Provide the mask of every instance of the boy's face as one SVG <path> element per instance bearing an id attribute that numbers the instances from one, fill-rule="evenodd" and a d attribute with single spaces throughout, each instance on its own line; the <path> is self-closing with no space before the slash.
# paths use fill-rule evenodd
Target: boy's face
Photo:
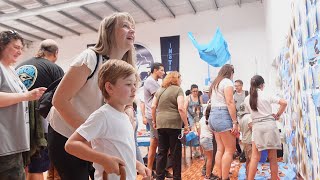
<path id="1" fill-rule="evenodd" d="M 119 78 L 113 86 L 112 84 L 112 89 L 110 94 L 110 98 L 107 100 L 110 100 L 119 104 L 120 105 L 125 105 L 132 104 L 134 100 L 135 96 L 136 88 L 136 78 L 135 74 L 133 74 L 125 78 Z"/>

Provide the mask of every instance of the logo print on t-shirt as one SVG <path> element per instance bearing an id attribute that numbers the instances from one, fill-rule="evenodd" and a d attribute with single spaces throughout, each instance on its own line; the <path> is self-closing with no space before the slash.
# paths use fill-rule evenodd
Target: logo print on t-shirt
<path id="1" fill-rule="evenodd" d="M 38 74 L 36 67 L 32 65 L 24 65 L 20 67 L 19 67 L 16 71 L 20 79 L 26 87 L 28 89 L 30 89 L 34 84 L 37 78 L 37 72 Z"/>

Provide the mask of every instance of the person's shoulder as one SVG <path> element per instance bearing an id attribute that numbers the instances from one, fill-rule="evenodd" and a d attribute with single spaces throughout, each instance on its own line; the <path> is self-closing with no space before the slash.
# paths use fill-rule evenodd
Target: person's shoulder
<path id="1" fill-rule="evenodd" d="M 229 83 L 233 84 L 232 80 L 228 78 L 224 78 L 224 80 L 223 78 L 221 82 L 225 83 Z"/>
<path id="2" fill-rule="evenodd" d="M 89 48 L 86 49 L 80 53 L 76 59 L 77 60 L 92 58 L 92 59 L 96 57 L 96 55 L 95 51 Z"/>
<path id="3" fill-rule="evenodd" d="M 28 59 L 21 63 L 16 66 L 16 69 L 22 66 L 27 65 L 33 65 L 35 61 L 35 57 Z"/>
<path id="4" fill-rule="evenodd" d="M 145 86 L 145 83 L 149 83 L 151 79 L 150 80 L 151 76 L 149 76 L 145 79 L 144 84 Z"/>

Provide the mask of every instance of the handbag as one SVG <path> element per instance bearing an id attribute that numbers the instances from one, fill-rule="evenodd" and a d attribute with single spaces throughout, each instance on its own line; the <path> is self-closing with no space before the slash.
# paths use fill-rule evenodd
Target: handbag
<path id="1" fill-rule="evenodd" d="M 180 139 L 181 144 L 186 145 L 186 137 L 183 132 L 183 130 L 180 135 L 178 137 L 179 141 Z"/>
<path id="2" fill-rule="evenodd" d="M 197 136 L 195 132 L 191 131 L 187 134 L 185 135 L 183 132 L 183 130 L 180 135 L 179 134 L 178 138 L 183 145 L 185 145 L 192 140 L 196 138 L 197 138 Z"/>

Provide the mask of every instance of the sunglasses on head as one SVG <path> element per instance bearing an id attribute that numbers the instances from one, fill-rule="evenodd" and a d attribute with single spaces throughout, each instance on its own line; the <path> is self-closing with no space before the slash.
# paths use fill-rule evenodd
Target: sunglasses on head
<path id="1" fill-rule="evenodd" d="M 19 33 L 15 30 L 9 30 L 8 32 L 12 34 L 17 34 Z"/>
<path id="2" fill-rule="evenodd" d="M 9 31 L 4 31 L 3 34 L 2 38 L 6 41 L 13 39 L 11 38 L 15 38 L 19 37 L 19 35 L 17 31 L 13 30 L 7 30 Z"/>

